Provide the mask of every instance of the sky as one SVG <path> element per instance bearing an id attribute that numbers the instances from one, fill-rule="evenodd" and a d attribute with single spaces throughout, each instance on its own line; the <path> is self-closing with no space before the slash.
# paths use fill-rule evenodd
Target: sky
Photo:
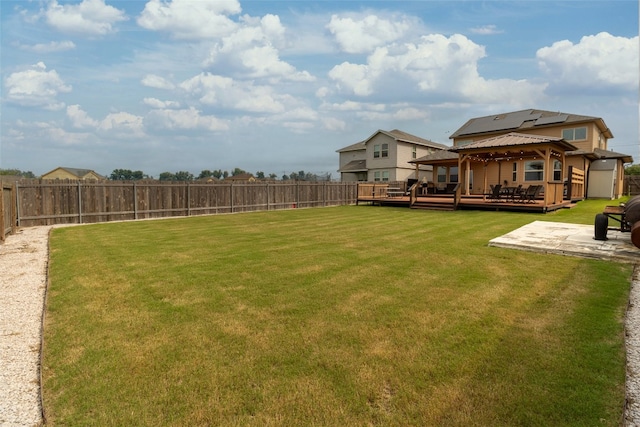
<path id="1" fill-rule="evenodd" d="M 534 108 L 603 118 L 615 137 L 609 140 L 609 150 L 631 155 L 640 164 L 639 113 L 639 9 L 637 0 L 614 1 L 379 1 L 81 0 L 0 1 L 0 168 L 30 171 L 39 176 L 60 166 L 87 169 L 109 176 L 116 168 L 140 171 L 156 178 L 163 172 L 221 170 L 282 175 L 300 171 L 339 177 L 339 149 L 368 138 L 378 130 L 398 129 L 450 147 L 450 136 L 470 118 Z"/>

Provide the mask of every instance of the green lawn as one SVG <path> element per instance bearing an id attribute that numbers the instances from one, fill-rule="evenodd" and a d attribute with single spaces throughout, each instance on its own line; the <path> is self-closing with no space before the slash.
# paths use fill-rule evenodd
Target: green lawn
<path id="1" fill-rule="evenodd" d="M 489 247 L 487 241 L 534 220 L 591 223 L 606 202 L 586 201 L 572 209 L 547 215 L 472 211 L 441 212 L 366 206 L 307 209 L 107 224 L 55 229 L 51 241 L 50 283 L 44 335 L 43 378 L 45 412 L 49 425 L 108 426 L 142 425 L 309 426 L 513 426 L 618 425 L 622 416 L 625 379 L 623 321 L 631 274 L 631 265 Z"/>

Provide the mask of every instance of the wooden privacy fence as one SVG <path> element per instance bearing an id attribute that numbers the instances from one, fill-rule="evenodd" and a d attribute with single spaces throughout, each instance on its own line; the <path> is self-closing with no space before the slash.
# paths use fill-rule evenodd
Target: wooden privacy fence
<path id="1" fill-rule="evenodd" d="M 0 182 L 0 189 L 1 193 L 0 202 L 0 242 L 4 241 L 8 235 L 14 232 L 16 225 L 15 187 L 12 183 L 4 182 Z"/>
<path id="2" fill-rule="evenodd" d="M 625 175 L 624 180 L 624 186 L 623 190 L 624 194 L 632 196 L 636 195 L 640 195 L 640 175 Z"/>
<path id="3" fill-rule="evenodd" d="M 202 183 L 183 182 L 175 183 L 137 181 L 133 182 L 111 181 L 23 180 L 15 184 L 15 195 L 18 227 L 76 223 L 89 223 L 180 216 L 189 216 L 211 214 L 342 205 L 355 203 L 357 198 L 357 184 L 347 182 L 292 182 Z"/>

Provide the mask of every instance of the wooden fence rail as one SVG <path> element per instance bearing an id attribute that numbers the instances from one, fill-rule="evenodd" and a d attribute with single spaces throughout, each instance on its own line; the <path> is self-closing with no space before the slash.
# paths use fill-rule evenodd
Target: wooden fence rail
<path id="1" fill-rule="evenodd" d="M 22 180 L 15 183 L 16 225 L 21 227 L 30 226 L 77 223 L 90 223 L 126 220 L 268 210 L 353 204 L 357 199 L 357 183 L 325 182 L 300 182 L 212 183 L 173 182 L 169 183 L 140 181 L 128 182 L 112 181 Z"/>

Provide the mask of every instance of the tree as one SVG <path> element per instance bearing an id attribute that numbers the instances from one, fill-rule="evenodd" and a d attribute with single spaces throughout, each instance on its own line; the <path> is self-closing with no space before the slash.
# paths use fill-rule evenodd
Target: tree
<path id="1" fill-rule="evenodd" d="M 23 171 L 16 169 L 0 169 L 0 175 L 3 176 L 17 176 L 25 178 L 35 178 L 35 175 L 30 171 Z"/>
<path id="2" fill-rule="evenodd" d="M 190 172 L 184 171 L 178 171 L 180 172 L 176 172 L 174 176 L 174 180 L 179 181 L 191 181 L 195 178 L 194 177 Z"/>
<path id="3" fill-rule="evenodd" d="M 231 173 L 232 176 L 235 176 L 240 175 L 245 173 L 247 172 L 241 169 L 236 167 Z"/>
<path id="4" fill-rule="evenodd" d="M 215 177 L 215 173 L 212 171 L 208 170 L 204 170 L 202 171 L 201 171 L 197 179 L 204 179 L 208 178 Z"/>
<path id="5" fill-rule="evenodd" d="M 265 179 L 265 173 L 261 171 L 257 171 L 259 172 L 256 172 L 256 178 L 259 179 Z"/>
<path id="6" fill-rule="evenodd" d="M 635 164 L 625 168 L 625 174 L 628 175 L 640 175 L 640 164 Z"/>
<path id="7" fill-rule="evenodd" d="M 169 172 L 162 172 L 161 174 L 160 172 L 159 179 L 161 181 L 171 181 L 175 180 L 175 176 L 173 173 Z"/>
<path id="8" fill-rule="evenodd" d="M 109 178 L 109 179 L 114 180 L 136 180 L 149 179 L 150 177 L 139 170 L 135 171 L 132 171 L 128 169 L 114 169 Z"/>

